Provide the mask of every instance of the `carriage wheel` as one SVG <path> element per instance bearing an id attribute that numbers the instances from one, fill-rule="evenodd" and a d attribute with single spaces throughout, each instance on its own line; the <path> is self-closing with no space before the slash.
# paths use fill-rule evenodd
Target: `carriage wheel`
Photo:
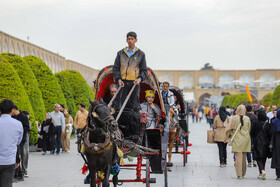
<path id="1" fill-rule="evenodd" d="M 150 187 L 150 165 L 149 158 L 147 158 L 146 161 L 146 187 Z"/>
<path id="2" fill-rule="evenodd" d="M 164 177 L 164 187 L 168 187 L 168 177 L 167 164 L 165 164 Z"/>
<path id="3" fill-rule="evenodd" d="M 186 152 L 187 151 L 186 148 L 187 147 L 185 137 L 183 140 L 183 166 L 185 166 L 187 161 L 187 157 Z"/>
<path id="4" fill-rule="evenodd" d="M 187 153 L 188 149 L 188 141 L 189 140 L 185 139 L 185 145 L 186 149 L 185 147 Z M 188 154 L 186 154 L 185 163 L 189 162 L 188 161 Z M 188 138 L 188 137 L 187 136 L 187 138 Z"/>

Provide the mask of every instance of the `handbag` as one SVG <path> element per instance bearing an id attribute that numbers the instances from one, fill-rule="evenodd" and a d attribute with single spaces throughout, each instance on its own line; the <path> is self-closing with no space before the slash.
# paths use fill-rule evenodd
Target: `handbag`
<path id="1" fill-rule="evenodd" d="M 207 133 L 207 143 L 217 143 L 214 141 L 215 131 L 214 130 L 208 130 Z"/>
<path id="2" fill-rule="evenodd" d="M 234 134 L 231 138 L 230 140 L 229 138 L 228 145 L 231 146 L 232 146 L 233 142 L 234 139 L 237 133 L 241 126 L 241 123 L 240 123 Z"/>

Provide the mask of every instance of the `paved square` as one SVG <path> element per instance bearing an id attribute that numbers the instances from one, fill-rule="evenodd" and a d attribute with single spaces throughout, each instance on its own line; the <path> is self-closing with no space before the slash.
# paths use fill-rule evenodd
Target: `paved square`
<path id="1" fill-rule="evenodd" d="M 189 156 L 187 165 L 183 168 L 182 160 L 182 156 L 178 154 L 173 154 L 172 160 L 174 165 L 173 167 L 173 171 L 168 173 L 169 186 L 172 187 L 240 187 L 276 187 L 280 186 L 280 182 L 275 180 L 276 176 L 274 170 L 270 168 L 271 160 L 268 160 L 266 167 L 267 180 L 261 180 L 257 179 L 258 173 L 258 168 L 256 167 L 247 168 L 247 173 L 244 179 L 240 180 L 236 179 L 235 169 L 233 165 L 233 155 L 231 152 L 231 147 L 227 147 L 228 157 L 228 166 L 224 168 L 219 168 L 218 149 L 216 144 L 207 144 L 206 141 L 207 137 L 206 137 L 209 126 L 204 120 L 202 123 L 190 123 L 190 142 L 194 145 L 188 149 L 191 151 L 191 155 Z M 50 155 L 43 156 L 42 154 L 38 152 L 30 153 L 29 170 L 29 178 L 26 178 L 24 182 L 16 183 L 13 185 L 17 187 L 71 187 L 90 186 L 83 184 L 84 175 L 82 175 L 80 170 L 83 165 L 83 159 L 77 154 L 75 140 L 71 140 L 71 154 L 61 154 L 60 156 Z M 135 178 L 135 170 L 122 170 L 118 178 Z M 163 175 L 151 175 L 151 177 L 157 177 L 157 183 L 150 186 L 163 187 Z M 136 187 L 141 186 L 146 186 L 142 183 L 127 183 L 122 185 L 123 187 L 132 186 Z"/>

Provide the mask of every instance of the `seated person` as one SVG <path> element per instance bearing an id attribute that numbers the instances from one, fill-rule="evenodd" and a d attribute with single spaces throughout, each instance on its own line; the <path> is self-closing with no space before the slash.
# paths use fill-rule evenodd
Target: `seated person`
<path id="1" fill-rule="evenodd" d="M 178 100 L 176 95 L 174 95 L 174 98 L 175 106 L 179 111 L 180 113 L 181 109 L 180 102 Z"/>
<path id="2" fill-rule="evenodd" d="M 111 84 L 109 87 L 110 95 L 108 95 L 104 98 L 104 102 L 108 105 L 111 100 L 116 93 L 118 88 L 119 87 L 115 84 Z M 114 108 L 114 103 L 113 101 L 112 107 Z"/>
<path id="3" fill-rule="evenodd" d="M 157 119 L 160 114 L 161 114 L 161 110 L 159 106 L 157 104 L 153 103 L 155 98 L 155 95 L 153 90 L 145 90 L 146 93 L 145 97 L 146 101 L 141 104 L 141 109 L 147 113 L 148 123 L 146 127 L 148 128 L 146 129 L 151 129 L 156 128 L 157 123 Z"/>

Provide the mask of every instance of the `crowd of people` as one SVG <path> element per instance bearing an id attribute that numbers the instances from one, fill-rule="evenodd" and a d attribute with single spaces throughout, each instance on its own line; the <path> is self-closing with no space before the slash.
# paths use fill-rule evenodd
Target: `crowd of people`
<path id="1" fill-rule="evenodd" d="M 232 111 L 223 106 L 220 107 L 219 110 L 211 113 L 210 110 L 216 108 L 212 107 L 207 111 L 206 107 L 204 110 L 211 128 L 215 129 L 214 139 L 218 146 L 219 154 L 220 167 L 227 167 L 227 147 L 228 145 L 232 146 L 232 151 L 234 154 L 234 160 L 237 178 L 241 179 L 245 176 L 247 167 L 258 166 L 259 169 L 257 178 L 265 180 L 266 176 L 265 168 L 267 159 L 271 159 L 271 168 L 276 169 L 276 180 L 280 181 L 280 112 L 274 104 L 271 108 L 271 112 L 269 106 L 265 111 L 265 107 L 256 107 L 249 105 L 245 107 L 244 105 L 240 105 Z M 214 118 L 213 127 L 211 121 L 208 120 Z"/>
<path id="2" fill-rule="evenodd" d="M 28 177 L 27 168 L 28 170 L 29 150 L 29 132 L 31 129 L 31 125 L 29 121 L 29 115 L 28 111 L 20 111 L 14 102 L 5 98 L 0 104 L 0 129 L 1 127 L 0 136 L 0 186 L 12 186 L 12 183 L 17 182 L 24 181 L 24 178 Z M 64 153 L 70 153 L 70 138 L 74 128 L 77 133 L 86 126 L 86 121 L 88 114 L 84 104 L 80 104 L 78 113 L 77 111 L 74 121 L 66 108 L 64 108 L 63 104 L 55 104 L 53 112 L 45 114 L 45 120 L 41 123 L 36 122 L 38 129 L 38 137 L 37 150 L 42 151 L 42 155 L 46 155 L 48 150 L 52 156 L 55 154 L 59 156 L 61 151 Z"/>

